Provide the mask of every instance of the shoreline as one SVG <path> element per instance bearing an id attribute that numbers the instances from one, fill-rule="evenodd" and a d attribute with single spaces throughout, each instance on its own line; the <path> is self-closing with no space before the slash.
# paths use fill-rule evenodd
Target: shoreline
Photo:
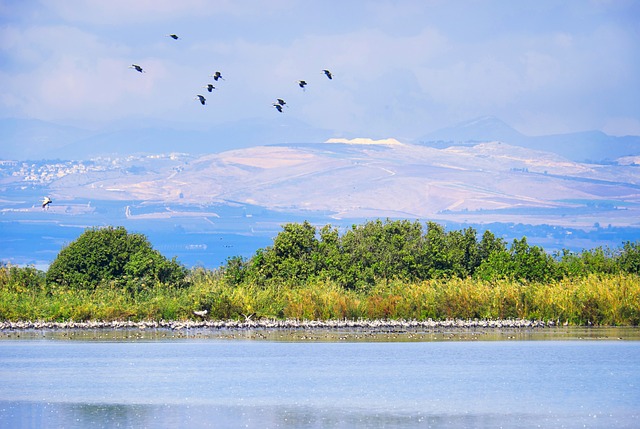
<path id="1" fill-rule="evenodd" d="M 402 342 L 475 341 L 570 341 L 579 340 L 640 341 L 640 326 L 567 326 L 553 322 L 512 319 L 504 320 L 461 320 L 457 319 L 420 321 L 414 320 L 333 320 L 321 321 L 303 320 L 247 319 L 245 320 L 228 320 L 138 321 L 110 321 L 60 322 L 28 321 L 0 322 L 0 342 L 8 340 L 103 341 L 111 342 L 197 340 L 261 340 L 282 342 Z"/>
<path id="2" fill-rule="evenodd" d="M 457 329 L 472 329 L 476 328 L 497 329 L 533 329 L 554 327 L 561 326 L 554 322 L 535 321 L 519 319 L 493 320 L 470 320 L 454 319 L 417 321 L 419 320 L 331 320 L 321 321 L 317 320 L 277 319 L 264 319 L 252 320 L 248 319 L 243 321 L 237 320 L 228 320 L 140 321 L 88 321 L 78 322 L 74 321 L 60 322 L 32 321 L 8 321 L 0 322 L 0 331 L 41 330 L 71 330 L 122 329 L 165 329 L 174 330 L 197 329 L 224 330 L 278 329 L 283 330 L 296 330 L 317 329 L 321 330 L 350 329 L 380 330 L 427 329 L 452 328 Z"/>

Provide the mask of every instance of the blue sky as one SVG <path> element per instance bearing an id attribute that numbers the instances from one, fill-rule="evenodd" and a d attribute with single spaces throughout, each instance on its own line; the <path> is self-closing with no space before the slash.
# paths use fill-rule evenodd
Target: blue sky
<path id="1" fill-rule="evenodd" d="M 0 0 L 0 118 L 30 118 L 100 130 L 119 124 L 167 124 L 196 129 L 234 122 L 280 120 L 279 114 L 330 131 L 333 137 L 357 137 L 413 139 L 440 128 L 483 115 L 495 115 L 529 136 L 599 129 L 613 135 L 640 135 L 640 2 L 632 0 L 546 0 L 524 1 L 498 0 L 390 0 L 386 1 L 334 0 L 207 1 L 203 0 L 32 0 L 18 1 Z M 280 114 L 271 105 L 277 97 L 286 99 L 290 107 Z M 210 76 L 218 69 L 227 80 L 215 83 Z M 198 93 L 208 97 L 206 107 L 193 99 Z M 219 87 L 211 95 L 202 87 L 209 82 Z M 320 72 L 327 67 L 335 74 L 331 82 Z M 143 66 L 145 74 L 127 68 L 133 63 Z M 295 82 L 302 78 L 309 83 L 305 92 Z M 178 41 L 167 37 L 171 32 L 180 36 Z"/>

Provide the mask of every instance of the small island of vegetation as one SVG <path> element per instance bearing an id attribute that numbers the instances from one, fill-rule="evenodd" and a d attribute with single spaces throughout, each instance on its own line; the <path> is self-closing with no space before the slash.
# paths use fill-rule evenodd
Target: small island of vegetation
<path id="1" fill-rule="evenodd" d="M 285 224 L 271 246 L 257 250 L 251 258 L 231 257 L 224 266 L 212 270 L 199 267 L 187 269 L 174 259 L 169 260 L 154 249 L 144 235 L 127 232 L 124 227 L 90 228 L 62 250 L 45 273 L 33 267 L 0 266 L 0 321 L 148 321 L 187 320 L 200 317 L 213 320 L 277 319 L 316 320 L 436 320 L 459 319 L 501 320 L 508 319 L 537 320 L 574 325 L 603 325 L 636 326 L 640 323 L 640 243 L 625 242 L 619 249 L 597 248 L 576 253 L 566 250 L 550 256 L 541 247 L 529 245 L 525 236 L 508 244 L 487 230 L 479 237 L 473 228 L 449 231 L 437 223 L 386 219 L 355 225 L 342 234 L 331 224 L 318 228 L 308 222 Z"/>

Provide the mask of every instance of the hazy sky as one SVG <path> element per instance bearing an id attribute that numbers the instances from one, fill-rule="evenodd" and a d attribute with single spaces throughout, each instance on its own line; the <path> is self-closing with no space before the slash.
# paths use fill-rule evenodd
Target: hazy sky
<path id="1" fill-rule="evenodd" d="M 614 135 L 640 134 L 640 0 L 485 0 L 379 0 L 210 0 L 0 0 L 0 117 L 30 118 L 98 129 L 118 123 L 145 124 L 174 123 L 184 127 L 210 127 L 228 122 L 278 120 L 282 114 L 315 127 L 332 130 L 333 136 L 411 139 L 456 123 L 484 115 L 495 115 L 528 136 L 598 129 Z M 289 107 L 280 114 L 270 105 L 279 97 L 287 100 Z M 218 69 L 227 80 L 215 83 L 210 76 Z M 193 98 L 197 93 L 208 97 L 206 107 Z M 335 74 L 331 82 L 320 72 L 327 67 Z M 218 87 L 211 95 L 202 86 L 209 82 Z M 309 82 L 305 92 L 296 85 L 299 78 Z M 128 68 L 133 63 L 143 66 L 145 74 Z M 171 32 L 180 36 L 176 41 L 167 36 Z"/>

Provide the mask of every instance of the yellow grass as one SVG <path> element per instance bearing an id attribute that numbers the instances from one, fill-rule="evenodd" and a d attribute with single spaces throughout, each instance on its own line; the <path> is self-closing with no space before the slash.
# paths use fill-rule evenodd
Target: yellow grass
<path id="1" fill-rule="evenodd" d="M 608 325 L 638 325 L 640 321 L 640 276 L 631 274 L 597 275 L 564 279 L 549 283 L 532 283 L 504 280 L 491 282 L 469 279 L 444 279 L 412 283 L 397 281 L 380 281 L 368 291 L 346 290 L 329 281 L 318 281 L 307 285 L 262 287 L 254 285 L 228 286 L 218 275 L 204 270 L 193 273 L 190 287 L 179 289 L 166 285 L 153 285 L 135 293 L 107 284 L 90 291 L 17 285 L 9 281 L 9 275 L 0 268 L 0 320 L 41 320 L 45 321 L 90 320 L 181 320 L 193 318 L 193 310 L 207 310 L 209 318 L 223 320 L 229 319 L 262 318 L 313 320 L 346 319 L 393 319 L 438 320 L 454 318 L 463 319 L 525 319 L 551 321 L 578 325 L 591 324 Z"/>

